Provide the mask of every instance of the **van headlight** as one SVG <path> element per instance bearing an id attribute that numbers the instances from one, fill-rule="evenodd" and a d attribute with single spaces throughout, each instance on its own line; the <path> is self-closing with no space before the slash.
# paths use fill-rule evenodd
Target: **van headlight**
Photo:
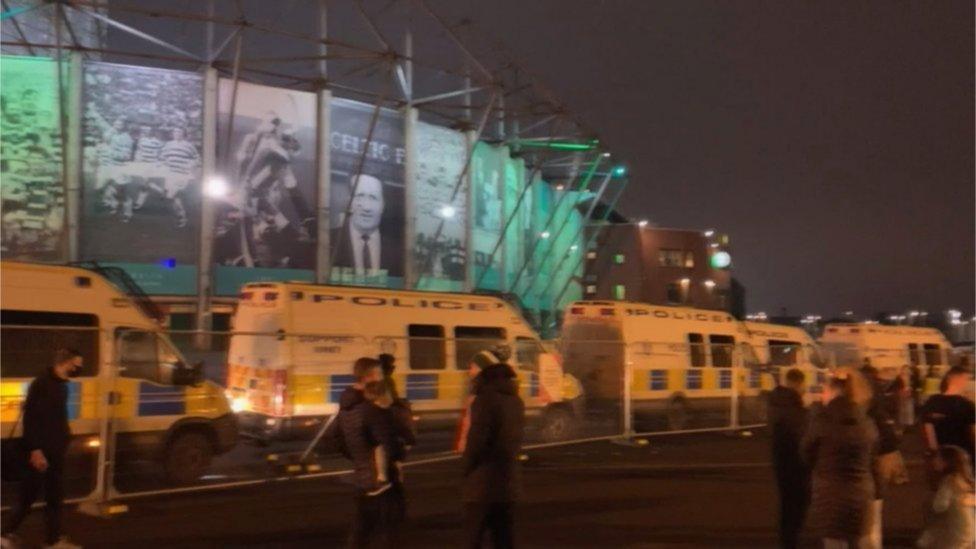
<path id="1" fill-rule="evenodd" d="M 237 397 L 232 399 L 230 405 L 231 409 L 234 413 L 245 411 L 248 407 L 248 403 L 246 398 L 242 397 Z"/>

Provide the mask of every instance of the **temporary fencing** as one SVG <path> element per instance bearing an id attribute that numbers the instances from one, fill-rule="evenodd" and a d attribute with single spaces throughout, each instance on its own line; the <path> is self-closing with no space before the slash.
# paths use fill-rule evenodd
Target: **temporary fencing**
<path id="1" fill-rule="evenodd" d="M 325 422 L 338 411 L 341 394 L 355 382 L 351 366 L 357 357 L 388 354 L 396 358 L 392 382 L 398 395 L 411 403 L 419 442 L 410 452 L 411 464 L 454 459 L 458 425 L 470 395 L 472 356 L 507 341 L 521 396 L 527 407 L 525 449 L 598 440 L 630 440 L 646 436 L 755 428 L 766 422 L 766 396 L 793 367 L 806 374 L 808 403 L 817 400 L 836 358 L 805 348 L 756 349 L 733 342 L 688 343 L 614 340 L 566 341 L 508 340 L 503 329 L 481 328 L 460 333 L 465 337 L 443 337 L 443 331 L 421 336 L 373 336 L 349 333 L 160 331 L 128 329 L 105 330 L 83 318 L 70 318 L 59 323 L 3 325 L 1 401 L 3 438 L 18 438 L 22 432 L 21 408 L 31 380 L 52 362 L 55 348 L 77 348 L 85 364 L 68 383 L 68 411 L 73 437 L 66 469 L 66 494 L 102 509 L 114 501 L 163 493 L 224 488 L 299 477 L 308 478 L 341 475 L 350 465 L 324 441 L 312 448 L 309 443 Z M 948 351 L 921 353 L 905 353 L 905 365 L 920 376 L 926 392 L 932 393 L 952 359 Z M 858 366 L 853 356 L 842 364 Z"/>

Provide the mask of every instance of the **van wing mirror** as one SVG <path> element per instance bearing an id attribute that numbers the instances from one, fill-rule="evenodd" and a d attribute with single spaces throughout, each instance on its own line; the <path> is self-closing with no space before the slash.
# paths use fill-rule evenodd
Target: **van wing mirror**
<path id="1" fill-rule="evenodd" d="M 182 363 L 174 370 L 172 379 L 174 385 L 183 386 L 195 386 L 200 384 L 203 380 L 203 361 L 198 361 L 193 366 L 189 367 Z"/>

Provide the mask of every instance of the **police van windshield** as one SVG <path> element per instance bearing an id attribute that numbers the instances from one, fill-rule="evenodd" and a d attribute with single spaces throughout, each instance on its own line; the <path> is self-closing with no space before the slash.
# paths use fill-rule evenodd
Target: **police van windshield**
<path id="1" fill-rule="evenodd" d="M 172 385 L 174 371 L 185 366 L 179 353 L 175 350 L 170 342 L 155 332 L 135 329 L 118 329 L 118 336 L 120 372 L 123 377 L 135 378 L 166 385 Z"/>

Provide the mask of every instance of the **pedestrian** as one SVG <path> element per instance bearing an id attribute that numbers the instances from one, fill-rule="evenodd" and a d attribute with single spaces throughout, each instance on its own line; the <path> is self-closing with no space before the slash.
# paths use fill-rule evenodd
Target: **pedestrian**
<path id="1" fill-rule="evenodd" d="M 388 464 L 393 437 L 388 424 L 374 411 L 374 407 L 366 398 L 365 389 L 372 384 L 383 384 L 379 360 L 365 356 L 354 363 L 355 384 L 344 391 L 340 398 L 340 409 L 336 422 L 338 426 L 337 433 L 345 454 L 353 463 L 353 475 L 352 482 L 355 487 L 354 512 L 348 546 L 354 548 L 376 546 L 391 547 L 385 528 L 388 503 L 386 492 L 392 487 L 388 475 Z"/>
<path id="2" fill-rule="evenodd" d="M 976 444 L 976 417 L 976 406 L 966 395 L 970 373 L 964 368 L 956 366 L 948 371 L 942 382 L 943 389 L 941 394 L 931 396 L 921 410 L 922 431 L 927 451 L 930 484 L 935 488 L 936 473 L 935 468 L 937 451 L 940 446 L 950 445 L 959 447 L 968 453 L 970 463 L 973 462 Z"/>
<path id="3" fill-rule="evenodd" d="M 473 548 L 484 547 L 486 535 L 495 549 L 514 548 L 514 505 L 520 494 L 520 467 L 519 460 L 524 428 L 524 405 L 518 394 L 517 376 L 511 366 L 506 363 L 511 353 L 507 346 L 501 345 L 491 350 L 481 351 L 473 357 L 469 367 L 473 397 L 469 411 L 470 423 L 466 433 L 462 459 L 466 546 Z"/>
<path id="4" fill-rule="evenodd" d="M 769 397 L 769 418 L 772 434 L 772 457 L 780 500 L 779 528 L 781 548 L 796 548 L 809 500 L 809 480 L 807 468 L 800 455 L 800 444 L 807 422 L 807 413 L 803 401 L 805 377 L 801 370 L 794 368 L 788 371 L 785 376 L 785 384 L 775 387 Z"/>
<path id="5" fill-rule="evenodd" d="M 398 547 L 400 530 L 406 517 L 407 504 L 403 473 L 403 464 L 406 458 L 408 447 L 414 445 L 413 434 L 409 425 L 404 424 L 394 411 L 395 402 L 385 381 L 376 381 L 365 384 L 364 395 L 367 401 L 366 423 L 381 423 L 383 427 L 377 431 L 384 437 L 376 441 L 382 449 L 382 457 L 378 459 L 378 467 L 384 467 L 386 479 L 390 484 L 390 488 L 378 496 L 378 545 L 390 547 Z"/>
<path id="6" fill-rule="evenodd" d="M 968 454 L 962 448 L 948 445 L 939 447 L 937 463 L 938 477 L 938 488 L 933 498 L 925 528 L 917 543 L 918 547 L 938 549 L 971 549 L 976 543 L 976 532 L 974 532 L 974 484 L 973 473 Z"/>
<path id="7" fill-rule="evenodd" d="M 29 513 L 42 487 L 45 494 L 45 524 L 46 530 L 45 547 L 64 549 L 81 547 L 69 541 L 61 532 L 61 510 L 63 502 L 63 467 L 66 453 L 71 436 L 67 407 L 68 391 L 67 382 L 72 375 L 83 366 L 83 357 L 78 351 L 70 349 L 57 349 L 54 354 L 53 365 L 47 368 L 31 382 L 22 411 L 24 446 L 29 455 L 29 466 L 20 490 L 19 498 L 11 515 L 3 536 L 3 547 L 17 547 L 19 543 L 16 532 Z"/>
<path id="8" fill-rule="evenodd" d="M 892 390 L 896 398 L 898 415 L 897 416 L 899 428 L 903 431 L 915 424 L 914 389 L 913 372 L 909 366 L 905 364 L 900 371 L 899 376 L 892 382 Z"/>
<path id="9" fill-rule="evenodd" d="M 397 430 L 407 448 L 414 446 L 416 442 L 416 434 L 412 406 L 409 400 L 401 397 L 393 376 L 396 368 L 394 355 L 387 353 L 383 353 L 378 356 L 387 390 L 392 400 L 389 408 L 394 418 Z"/>
<path id="10" fill-rule="evenodd" d="M 867 414 L 869 419 L 873 421 L 878 434 L 878 443 L 872 465 L 874 480 L 874 497 L 872 503 L 870 517 L 870 532 L 863 544 L 864 549 L 878 549 L 882 548 L 883 503 L 888 487 L 893 484 L 902 484 L 908 482 L 907 471 L 899 449 L 901 440 L 893 414 L 897 411 L 896 394 L 890 390 L 892 385 L 881 380 L 878 370 L 871 366 L 864 366 L 861 371 L 870 388 L 870 397 L 867 403 Z"/>
<path id="11" fill-rule="evenodd" d="M 809 522 L 812 528 L 823 541 L 825 549 L 855 548 L 868 533 L 870 524 L 870 509 L 874 494 L 874 479 L 872 473 L 872 459 L 877 441 L 877 429 L 866 413 L 869 397 L 863 393 L 868 390 L 856 371 L 846 368 L 838 368 L 824 387 L 823 407 L 815 413 L 801 444 L 801 452 L 811 470 L 811 498 Z"/>

